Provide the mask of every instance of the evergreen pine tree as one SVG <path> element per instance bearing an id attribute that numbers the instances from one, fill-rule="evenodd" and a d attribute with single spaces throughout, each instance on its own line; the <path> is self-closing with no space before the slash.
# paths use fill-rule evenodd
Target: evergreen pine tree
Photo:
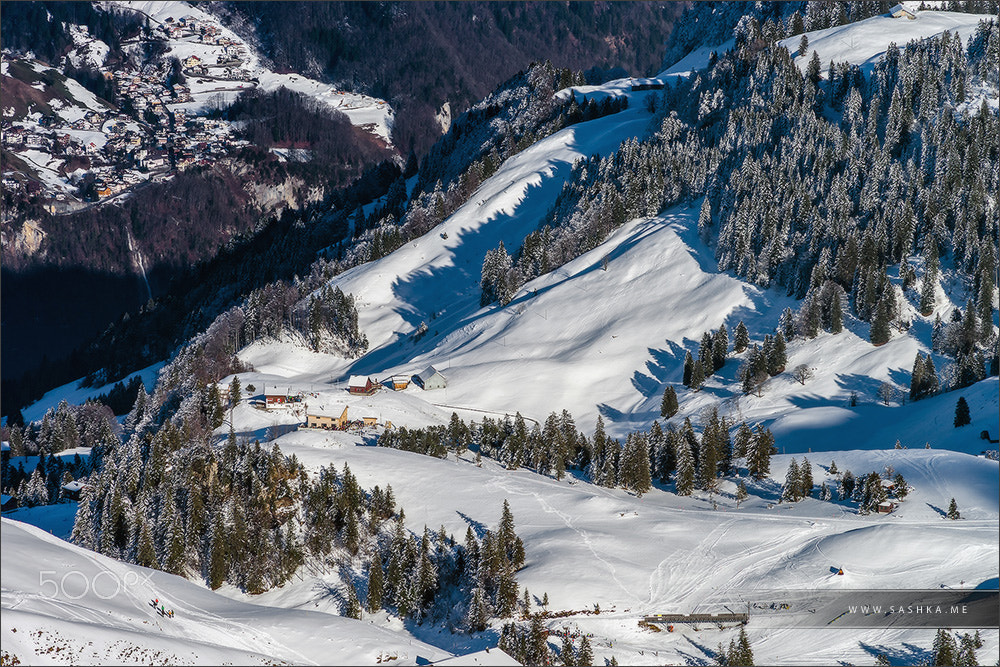
<path id="1" fill-rule="evenodd" d="M 714 372 L 722 368 L 725 364 L 728 351 L 728 333 L 725 324 L 722 324 L 713 337 L 713 341 L 712 356 Z"/>
<path id="2" fill-rule="evenodd" d="M 924 367 L 924 357 L 919 351 L 916 355 L 913 367 L 911 373 L 911 379 L 909 396 L 911 401 L 918 400 L 923 397 L 924 377 L 925 372 Z"/>
<path id="3" fill-rule="evenodd" d="M 946 517 L 952 520 L 956 520 L 962 518 L 956 504 L 955 498 L 951 498 L 947 512 Z"/>
<path id="4" fill-rule="evenodd" d="M 369 569 L 366 604 L 366 610 L 372 614 L 376 613 L 382 606 L 384 594 L 384 574 L 382 568 L 381 557 L 376 553 L 372 557 Z"/>
<path id="5" fill-rule="evenodd" d="M 581 638 L 581 644 L 576 657 L 576 664 L 582 667 L 592 667 L 593 663 L 593 653 L 590 641 L 586 634 Z"/>
<path id="6" fill-rule="evenodd" d="M 736 354 L 741 353 L 746 350 L 750 342 L 750 339 L 748 331 L 742 319 L 737 325 L 734 331 L 734 345 L 733 349 Z"/>
<path id="7" fill-rule="evenodd" d="M 150 526 L 148 521 L 140 517 L 139 520 L 141 525 L 135 561 L 138 565 L 150 568 L 158 569 L 158 563 L 156 557 L 156 553 Z"/>
<path id="8" fill-rule="evenodd" d="M 699 390 L 705 382 L 706 374 L 704 366 L 700 360 L 695 360 L 693 364 L 692 372 L 690 382 L 690 388 L 695 391 Z M 708 363 L 712 363 L 710 359 Z"/>
<path id="9" fill-rule="evenodd" d="M 965 633 L 960 638 L 958 647 L 957 658 L 955 664 L 961 667 L 976 667 L 979 665 L 976 653 L 976 642 L 972 635 Z"/>
<path id="10" fill-rule="evenodd" d="M 571 667 L 576 664 L 575 657 L 575 652 L 572 640 L 567 632 L 563 636 L 559 656 L 564 666 Z"/>
<path id="11" fill-rule="evenodd" d="M 843 318 L 842 305 L 840 296 L 841 292 L 838 285 L 838 290 L 835 291 L 830 303 L 829 315 L 830 319 L 830 331 L 834 334 L 840 334 L 843 330 Z"/>
<path id="12" fill-rule="evenodd" d="M 685 438 L 679 438 L 677 444 L 677 464 L 676 487 L 677 494 L 682 496 L 691 495 L 694 489 L 695 483 L 695 464 L 692 452 L 689 444 Z"/>
<path id="13" fill-rule="evenodd" d="M 891 318 L 891 314 L 889 301 L 884 298 L 879 300 L 875 310 L 870 329 L 870 342 L 875 346 L 879 346 L 883 345 L 889 341 L 891 336 L 890 326 Z"/>
<path id="14" fill-rule="evenodd" d="M 944 629 L 939 629 L 936 635 L 932 646 L 932 650 L 934 654 L 933 663 L 936 666 L 953 666 L 956 664 L 957 652 L 957 646 L 953 637 L 949 631 Z"/>
<path id="15" fill-rule="evenodd" d="M 676 392 L 672 385 L 668 385 L 664 391 L 660 411 L 660 417 L 669 418 L 675 415 L 679 408 Z"/>
<path id="16" fill-rule="evenodd" d="M 690 387 L 693 375 L 694 363 L 693 357 L 689 350 L 686 354 L 683 367 L 682 385 Z"/>
<path id="17" fill-rule="evenodd" d="M 749 473 L 756 479 L 763 479 L 770 473 L 770 462 L 774 440 L 773 436 L 769 430 L 758 425 L 755 435 L 751 450 L 748 454 L 748 458 L 747 465 Z"/>
<path id="18" fill-rule="evenodd" d="M 749 640 L 744 627 L 741 627 L 737 643 L 737 656 L 733 656 L 729 664 L 742 667 L 753 667 L 754 663 L 753 653 L 750 644 Z"/>
<path id="19" fill-rule="evenodd" d="M 813 475 L 811 463 L 809 462 L 808 458 L 803 458 L 803 461 L 800 467 L 800 497 L 805 498 L 810 496 L 814 485 Z"/>
<path id="20" fill-rule="evenodd" d="M 768 372 L 772 377 L 777 375 L 784 371 L 787 363 L 786 343 L 783 333 L 779 330 L 775 336 L 768 359 Z"/>
<path id="21" fill-rule="evenodd" d="M 701 340 L 699 348 L 699 356 L 698 361 L 702 364 L 702 369 L 706 377 L 710 376 L 714 372 L 713 349 L 714 344 L 711 334 L 705 332 Z"/>
<path id="22" fill-rule="evenodd" d="M 359 620 L 362 618 L 362 607 L 353 585 L 349 583 L 348 586 L 348 595 L 345 612 L 346 617 Z"/>
<path id="23" fill-rule="evenodd" d="M 928 316 L 933 312 L 935 305 L 935 290 L 937 282 L 938 272 L 938 258 L 937 243 L 928 235 L 924 255 L 924 272 L 918 309 L 922 315 Z"/>
<path id="24" fill-rule="evenodd" d="M 471 598 L 469 607 L 465 619 L 466 624 L 473 632 L 482 632 L 488 627 L 491 612 L 487 595 L 482 586 L 477 586 L 473 591 Z"/>
<path id="25" fill-rule="evenodd" d="M 960 397 L 957 402 L 954 421 L 954 426 L 959 427 L 970 424 L 971 420 L 970 410 L 967 402 L 964 397 Z"/>
<path id="26" fill-rule="evenodd" d="M 799 467 L 794 456 L 790 462 L 786 474 L 785 483 L 782 492 L 782 499 L 794 502 L 800 500 L 801 477 Z"/>
<path id="27" fill-rule="evenodd" d="M 806 71 L 806 78 L 815 84 L 818 84 L 821 78 L 822 65 L 819 56 L 818 52 L 814 50 Z"/>

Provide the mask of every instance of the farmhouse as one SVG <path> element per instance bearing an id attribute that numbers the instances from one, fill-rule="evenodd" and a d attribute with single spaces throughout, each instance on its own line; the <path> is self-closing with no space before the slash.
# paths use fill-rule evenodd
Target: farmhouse
<path id="1" fill-rule="evenodd" d="M 343 430 L 346 426 L 348 422 L 348 408 L 345 406 L 339 417 L 335 416 L 335 412 L 327 412 L 322 405 L 317 411 L 308 412 L 306 426 L 309 428 L 317 428 L 339 430 Z"/>
<path id="2" fill-rule="evenodd" d="M 377 385 L 370 377 L 364 376 L 351 376 L 349 380 L 349 393 L 357 395 L 372 395 L 377 389 Z"/>
<path id="3" fill-rule="evenodd" d="M 894 18 L 906 18 L 910 20 L 915 19 L 915 14 L 907 9 L 901 4 L 897 4 L 890 9 L 890 15 Z"/>
<path id="4" fill-rule="evenodd" d="M 428 390 L 444 388 L 448 385 L 443 375 L 432 366 L 413 376 L 413 381 L 424 390 Z"/>

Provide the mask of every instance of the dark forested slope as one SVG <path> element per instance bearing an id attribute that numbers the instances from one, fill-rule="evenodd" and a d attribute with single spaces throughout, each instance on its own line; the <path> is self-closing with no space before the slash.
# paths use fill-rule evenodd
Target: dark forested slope
<path id="1" fill-rule="evenodd" d="M 224 17 L 238 32 L 253 32 L 262 50 L 278 68 L 299 71 L 315 77 L 328 79 L 388 100 L 396 108 L 395 144 L 403 151 L 425 152 L 443 131 L 434 114 L 448 101 L 453 114 L 461 112 L 532 61 L 550 60 L 555 66 L 591 71 L 592 76 L 601 77 L 599 70 L 620 67 L 637 76 L 658 71 L 664 43 L 674 22 L 688 2 L 571 2 L 431 2 L 409 3 L 379 2 L 211 2 L 208 10 Z"/>

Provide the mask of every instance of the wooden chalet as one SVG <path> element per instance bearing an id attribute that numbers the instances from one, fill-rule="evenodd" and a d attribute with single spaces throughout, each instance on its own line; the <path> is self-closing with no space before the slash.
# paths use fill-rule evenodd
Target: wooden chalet
<path id="1" fill-rule="evenodd" d="M 363 417 L 362 420 L 364 426 L 376 426 L 378 421 L 377 417 Z"/>
<path id="2" fill-rule="evenodd" d="M 334 414 L 336 413 L 326 412 L 322 406 L 321 406 L 317 411 L 307 412 L 307 417 L 306 426 L 309 428 L 317 428 L 331 430 L 343 430 L 348 423 L 348 406 L 344 407 L 342 412 L 339 417 Z"/>
<path id="3" fill-rule="evenodd" d="M 374 394 L 377 389 L 377 385 L 370 377 L 364 376 L 351 376 L 349 380 L 349 393 L 355 395 L 369 395 Z"/>
<path id="4" fill-rule="evenodd" d="M 877 513 L 882 514 L 889 514 L 893 512 L 897 505 L 891 501 L 887 500 L 880 503 L 877 507 Z"/>

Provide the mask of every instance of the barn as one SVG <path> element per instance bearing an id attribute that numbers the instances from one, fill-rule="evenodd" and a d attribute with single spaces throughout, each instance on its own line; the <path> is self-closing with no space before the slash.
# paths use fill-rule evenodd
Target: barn
<path id="1" fill-rule="evenodd" d="M 413 376 L 413 381 L 424 390 L 428 390 L 445 388 L 447 384 L 446 380 L 443 375 L 432 366 Z"/>
<path id="2" fill-rule="evenodd" d="M 404 390 L 408 387 L 410 380 L 410 376 L 404 375 L 395 375 L 391 377 L 390 382 L 392 389 L 396 391 Z"/>
<path id="3" fill-rule="evenodd" d="M 356 395 L 372 395 L 377 389 L 377 385 L 370 377 L 364 376 L 351 376 L 349 380 L 349 393 Z"/>
<path id="4" fill-rule="evenodd" d="M 80 500 L 82 494 L 85 489 L 92 488 L 90 485 L 79 481 L 73 481 L 63 484 L 61 487 L 63 497 L 74 500 Z"/>

